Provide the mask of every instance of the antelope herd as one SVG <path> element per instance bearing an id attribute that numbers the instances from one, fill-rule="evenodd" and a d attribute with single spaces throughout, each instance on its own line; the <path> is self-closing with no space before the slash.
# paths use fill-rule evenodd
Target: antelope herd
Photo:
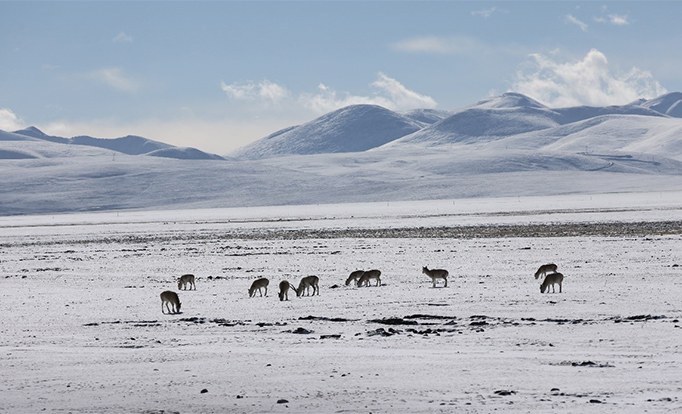
<path id="1" fill-rule="evenodd" d="M 319 295 L 319 277 L 311 275 L 301 278 L 298 287 L 294 287 L 288 280 L 280 281 L 278 296 L 281 301 L 288 301 L 288 291 L 293 290 L 298 297 Z M 554 264 L 546 264 L 539 267 L 533 276 L 537 279 L 544 275 L 540 288 L 540 293 L 549 293 L 549 288 L 552 287 L 552 293 L 556 293 L 554 285 L 559 285 L 559 293 L 562 292 L 563 275 L 557 272 L 558 265 Z M 374 269 L 369 271 L 360 270 L 352 271 L 344 283 L 347 287 L 354 282 L 356 287 L 367 287 L 372 286 L 371 281 L 375 281 L 375 287 L 382 286 L 380 270 Z M 165 291 L 160 294 L 162 305 L 162 313 L 164 313 L 164 304 L 168 313 L 180 313 L 181 304 L 177 293 L 170 291 Z M 444 281 L 443 288 L 447 288 L 447 279 L 449 272 L 444 269 L 429 269 L 425 265 L 421 272 L 430 278 L 433 284 L 433 288 L 436 288 L 438 279 Z M 253 281 L 248 291 L 250 297 L 254 297 L 257 291 L 261 296 L 267 296 L 267 288 L 270 281 L 266 278 L 260 278 Z M 178 290 L 196 290 L 195 281 L 195 276 L 191 274 L 184 274 L 178 280 Z"/>

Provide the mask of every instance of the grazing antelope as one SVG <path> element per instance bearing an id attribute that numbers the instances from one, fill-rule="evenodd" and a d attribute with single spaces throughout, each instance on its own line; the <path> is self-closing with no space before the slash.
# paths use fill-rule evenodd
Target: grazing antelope
<path id="1" fill-rule="evenodd" d="M 363 272 L 362 276 L 358 279 L 357 284 L 358 287 L 366 286 L 370 286 L 370 282 L 372 279 L 376 280 L 376 286 L 381 286 L 381 278 L 380 280 L 381 271 L 375 269 L 369 271 Z"/>
<path id="2" fill-rule="evenodd" d="M 316 276 L 307 276 L 302 278 L 297 289 L 295 289 L 296 293 L 297 293 L 297 297 L 304 296 L 308 293 L 308 288 L 312 288 L 312 297 L 316 292 L 319 296 L 319 278 Z"/>
<path id="3" fill-rule="evenodd" d="M 165 304 L 169 314 L 172 313 L 176 314 L 180 312 L 181 306 L 178 295 L 172 291 L 165 291 L 160 294 L 160 296 L 162 303 L 162 313 L 164 313 L 164 304 Z M 170 306 L 168 305 L 172 305 L 172 312 Z"/>
<path id="4" fill-rule="evenodd" d="M 187 290 L 188 285 L 190 289 L 191 290 L 196 290 L 195 281 L 195 276 L 192 274 L 186 274 L 182 276 L 181 276 L 178 281 L 178 289 L 181 290 Z"/>
<path id="5" fill-rule="evenodd" d="M 350 283 L 355 282 L 357 285 L 357 280 L 363 275 L 364 271 L 362 270 L 357 270 L 353 272 L 352 272 L 345 282 L 345 285 L 349 287 Z"/>
<path id="6" fill-rule="evenodd" d="M 445 281 L 444 287 L 447 287 L 447 278 L 449 274 L 448 270 L 441 269 L 433 269 L 429 270 L 425 265 L 422 270 L 422 272 L 431 278 L 433 283 L 433 287 L 436 288 L 436 279 L 441 279 Z"/>
<path id="7" fill-rule="evenodd" d="M 549 272 L 556 273 L 557 269 L 557 265 L 555 264 L 546 264 L 539 267 L 535 274 L 535 279 L 538 279 L 541 275 L 545 277 Z"/>
<path id="8" fill-rule="evenodd" d="M 545 293 L 546 290 L 549 294 L 549 286 L 553 287 L 552 288 L 552 293 L 555 293 L 555 284 L 559 284 L 559 294 L 562 290 L 562 283 L 564 276 L 560 273 L 551 273 L 546 276 L 540 288 L 541 293 Z"/>
<path id="9" fill-rule="evenodd" d="M 269 280 L 266 278 L 260 278 L 256 280 L 252 283 L 252 284 L 248 291 L 249 292 L 249 296 L 251 297 L 255 296 L 255 292 L 257 289 L 259 293 L 262 298 L 263 294 L 261 290 L 261 288 L 265 288 L 265 296 L 267 296 L 267 287 L 269 284 Z"/>
<path id="10" fill-rule="evenodd" d="M 288 293 L 289 289 L 296 291 L 295 288 L 287 281 L 285 280 L 280 282 L 279 287 L 279 292 L 278 294 L 280 301 L 289 300 L 288 297 Z"/>

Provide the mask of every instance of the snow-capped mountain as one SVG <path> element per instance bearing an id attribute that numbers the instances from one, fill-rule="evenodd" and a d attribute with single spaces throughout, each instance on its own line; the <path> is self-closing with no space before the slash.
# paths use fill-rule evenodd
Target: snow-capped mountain
<path id="1" fill-rule="evenodd" d="M 31 127 L 13 132 L 16 134 L 43 140 L 61 144 L 89 146 L 108 149 L 118 152 L 130 155 L 150 155 L 170 158 L 206 160 L 223 160 L 223 157 L 213 154 L 206 153 L 197 149 L 191 148 L 181 148 L 157 141 L 152 140 L 138 136 L 129 135 L 121 138 L 108 139 L 96 138 L 88 136 L 79 136 L 68 138 L 47 135 L 35 127 Z"/>
<path id="2" fill-rule="evenodd" d="M 682 93 L 678 92 L 673 92 L 648 101 L 644 102 L 640 105 L 671 117 L 682 118 Z"/>
<path id="3" fill-rule="evenodd" d="M 244 147 L 230 155 L 237 158 L 246 159 L 255 159 L 289 155 L 298 155 L 330 153 L 359 152 L 374 148 L 421 129 L 425 124 L 376 105 L 353 105 L 329 113 L 307 123 L 279 131 Z"/>
<path id="4" fill-rule="evenodd" d="M 0 132 L 0 214 L 17 214 L 140 208 L 185 208 L 443 199 L 450 198 L 682 190 L 682 119 L 675 116 L 682 94 L 673 93 L 651 100 L 639 100 L 624 106 L 549 108 L 523 95 L 508 92 L 453 111 L 417 110 L 399 114 L 378 106 L 358 105 L 340 109 L 301 125 L 283 129 L 238 151 L 239 159 L 232 158 L 220 163 L 202 161 L 203 153 L 190 148 L 180 148 L 134 136 L 113 140 L 49 137 L 33 127 L 16 133 Z"/>

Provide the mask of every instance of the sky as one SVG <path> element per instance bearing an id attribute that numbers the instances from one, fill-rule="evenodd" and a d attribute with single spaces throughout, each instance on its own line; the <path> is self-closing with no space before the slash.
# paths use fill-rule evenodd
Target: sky
<path id="1" fill-rule="evenodd" d="M 34 125 L 49 134 L 67 137 L 87 135 L 103 138 L 137 135 L 179 146 L 190 146 L 223 155 L 283 128 L 307 122 L 323 114 L 350 104 L 377 104 L 398 112 L 419 108 L 456 109 L 508 91 L 523 93 L 551 107 L 624 104 L 639 98 L 652 98 L 668 92 L 682 91 L 682 24 L 682 2 L 516 1 L 481 2 L 451 1 L 298 1 L 207 1 L 82 1 L 0 1 L 0 129 L 8 132 Z"/>

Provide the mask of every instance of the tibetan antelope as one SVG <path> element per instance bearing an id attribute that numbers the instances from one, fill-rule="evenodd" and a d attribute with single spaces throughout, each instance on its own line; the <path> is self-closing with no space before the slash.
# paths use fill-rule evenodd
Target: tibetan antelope
<path id="1" fill-rule="evenodd" d="M 289 300 L 288 297 L 288 293 L 289 289 L 294 290 L 296 293 L 295 287 L 291 286 L 290 282 L 284 280 L 279 283 L 279 292 L 278 294 L 280 301 Z"/>
<path id="2" fill-rule="evenodd" d="M 257 289 L 261 297 L 264 296 L 262 290 L 261 292 L 262 287 L 265 291 L 265 296 L 267 296 L 267 287 L 269 284 L 269 280 L 266 278 L 260 278 L 256 280 L 252 283 L 252 284 L 248 291 L 250 297 L 254 297 Z"/>
<path id="3" fill-rule="evenodd" d="M 363 275 L 364 271 L 362 270 L 357 270 L 353 272 L 352 272 L 345 282 L 345 285 L 348 286 L 354 281 L 357 285 L 357 280 Z"/>
<path id="4" fill-rule="evenodd" d="M 562 290 L 562 284 L 564 276 L 560 273 L 549 273 L 545 278 L 540 288 L 540 292 L 544 294 L 546 290 L 549 294 L 549 287 L 552 286 L 552 293 L 555 293 L 555 284 L 559 284 L 559 294 Z"/>
<path id="5" fill-rule="evenodd" d="M 367 286 L 371 286 L 370 282 L 372 279 L 376 280 L 376 286 L 381 286 L 381 278 L 380 280 L 381 271 L 375 269 L 369 271 L 363 272 L 362 276 L 358 279 L 357 284 L 358 287 Z"/>
<path id="6" fill-rule="evenodd" d="M 182 276 L 181 276 L 178 281 L 178 289 L 181 290 L 185 290 L 189 287 L 190 290 L 196 290 L 195 281 L 195 276 L 191 274 L 186 274 Z"/>
<path id="7" fill-rule="evenodd" d="M 164 304 L 165 304 L 169 314 L 171 313 L 175 314 L 180 313 L 181 305 L 178 295 L 172 291 L 165 291 L 160 294 L 160 296 L 162 303 L 162 313 L 164 313 Z M 171 310 L 171 306 L 168 305 L 172 305 L 172 312 Z"/>
<path id="8" fill-rule="evenodd" d="M 546 264 L 539 267 L 535 274 L 535 279 L 538 279 L 541 275 L 545 276 L 549 273 L 556 273 L 557 271 L 557 265 L 555 264 Z"/>
<path id="9" fill-rule="evenodd" d="M 316 292 L 319 296 L 319 278 L 316 276 L 307 276 L 302 278 L 297 289 L 295 289 L 298 297 L 307 295 L 309 291 L 309 288 L 312 288 L 312 297 Z"/>
<path id="10" fill-rule="evenodd" d="M 448 270 L 440 269 L 433 269 L 429 270 L 425 265 L 422 270 L 422 272 L 431 278 L 433 283 L 433 287 L 436 288 L 436 279 L 441 279 L 445 282 L 443 287 L 447 287 L 447 278 L 449 274 Z"/>

